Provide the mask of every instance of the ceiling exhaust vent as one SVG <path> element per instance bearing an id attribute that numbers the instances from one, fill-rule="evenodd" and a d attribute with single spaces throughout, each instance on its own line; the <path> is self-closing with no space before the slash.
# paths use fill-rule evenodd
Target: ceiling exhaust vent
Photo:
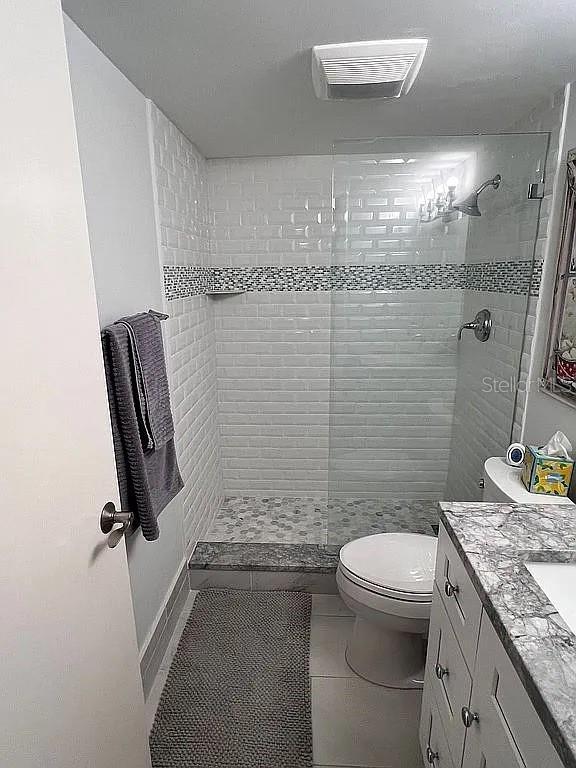
<path id="1" fill-rule="evenodd" d="M 427 46 L 427 39 L 405 39 L 400 40 L 366 41 L 361 42 L 314 46 L 312 50 L 312 78 L 317 97 L 324 100 L 364 99 L 379 98 L 397 98 L 406 94 L 410 89 L 420 68 Z"/>

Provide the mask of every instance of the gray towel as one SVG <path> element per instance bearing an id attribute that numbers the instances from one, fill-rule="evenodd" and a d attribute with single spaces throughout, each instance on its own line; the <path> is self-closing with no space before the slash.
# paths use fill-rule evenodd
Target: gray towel
<path id="1" fill-rule="evenodd" d="M 153 450 L 163 445 L 174 436 L 174 428 L 170 405 L 169 391 L 160 324 L 160 317 L 159 313 L 147 312 L 123 318 L 116 322 L 126 325 L 129 335 L 137 378 L 137 403 L 141 425 L 143 443 L 145 450 Z"/>
<path id="2" fill-rule="evenodd" d="M 106 377 L 120 495 L 123 509 L 134 512 L 136 525 L 140 524 L 145 539 L 154 541 L 159 535 L 157 517 L 172 498 L 182 489 L 183 485 L 177 462 L 173 437 L 153 450 L 146 450 L 142 438 L 146 428 L 142 423 L 139 388 L 143 386 L 140 377 L 146 380 L 146 371 L 142 374 L 140 370 L 140 363 L 145 368 L 145 355 L 141 352 L 139 361 L 135 358 L 133 346 L 127 323 L 114 323 L 103 330 L 102 337 Z"/>

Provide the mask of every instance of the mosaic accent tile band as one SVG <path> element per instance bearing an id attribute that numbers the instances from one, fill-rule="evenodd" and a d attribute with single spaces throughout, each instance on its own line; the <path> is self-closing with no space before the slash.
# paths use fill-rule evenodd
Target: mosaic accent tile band
<path id="1" fill-rule="evenodd" d="M 194 266 L 174 265 L 163 265 L 164 286 L 166 298 L 170 300 L 186 298 L 190 296 L 205 294 L 212 291 L 212 268 Z"/>
<path id="2" fill-rule="evenodd" d="M 164 280 L 166 299 L 171 300 L 212 293 L 242 291 L 264 292 L 269 291 L 320 291 L 383 290 L 462 289 L 523 295 L 528 293 L 538 295 L 543 262 L 535 261 L 533 274 L 531 261 L 509 261 L 505 262 L 466 264 L 399 265 L 380 264 L 376 265 L 286 266 L 225 267 L 164 266 Z"/>

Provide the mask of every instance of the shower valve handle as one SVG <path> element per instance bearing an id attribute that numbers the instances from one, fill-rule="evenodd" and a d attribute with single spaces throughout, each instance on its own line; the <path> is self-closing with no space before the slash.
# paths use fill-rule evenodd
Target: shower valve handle
<path id="1" fill-rule="evenodd" d="M 473 330 L 477 340 L 483 342 L 487 341 L 491 333 L 492 325 L 491 312 L 487 309 L 482 309 L 477 314 L 473 321 L 465 323 L 459 328 L 457 336 L 458 341 L 461 341 L 463 330 Z"/>

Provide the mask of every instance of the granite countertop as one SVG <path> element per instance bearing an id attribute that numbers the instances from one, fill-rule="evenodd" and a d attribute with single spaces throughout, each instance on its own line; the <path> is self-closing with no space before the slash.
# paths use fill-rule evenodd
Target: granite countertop
<path id="1" fill-rule="evenodd" d="M 525 566 L 525 561 L 562 562 L 576 562 L 576 510 L 565 506 L 442 502 L 440 515 L 450 537 L 458 551 L 501 640 L 565 766 L 576 768 L 576 638 Z"/>

